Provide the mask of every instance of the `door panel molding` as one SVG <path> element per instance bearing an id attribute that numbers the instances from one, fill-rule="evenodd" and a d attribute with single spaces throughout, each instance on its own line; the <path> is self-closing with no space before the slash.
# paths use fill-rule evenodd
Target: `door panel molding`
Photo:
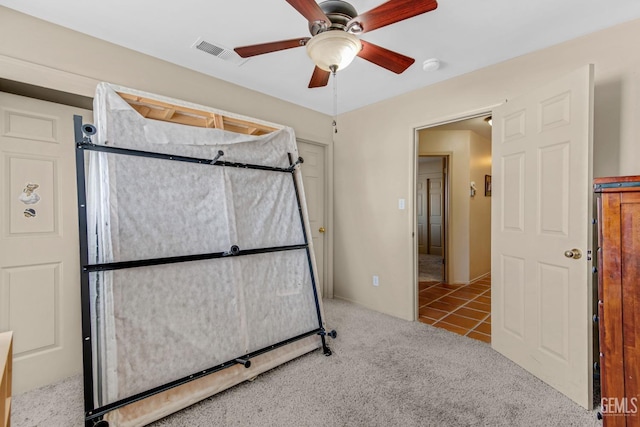
<path id="1" fill-rule="evenodd" d="M 584 254 L 591 247 L 592 172 L 593 66 L 588 66 L 521 95 L 494 109 L 492 150 L 494 190 L 492 201 L 492 284 L 494 298 L 492 302 L 492 347 L 587 409 L 593 406 L 592 345 L 593 341 L 591 271 L 587 258 L 576 259 L 565 256 L 563 252 L 578 247 Z"/>

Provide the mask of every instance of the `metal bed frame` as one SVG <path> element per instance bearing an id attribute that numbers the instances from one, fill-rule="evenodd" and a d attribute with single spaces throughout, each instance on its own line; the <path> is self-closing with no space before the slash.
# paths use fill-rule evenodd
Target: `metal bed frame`
<path id="1" fill-rule="evenodd" d="M 83 348 L 84 394 L 85 427 L 104 427 L 110 424 L 102 418 L 108 413 L 114 410 L 235 365 L 240 364 L 246 368 L 250 367 L 252 358 L 310 336 L 320 335 L 323 352 L 327 357 L 332 353 L 326 342 L 325 336 L 336 338 L 336 330 L 325 331 L 316 286 L 308 235 L 305 227 L 298 186 L 294 173 L 297 165 L 303 163 L 301 156 L 294 162 L 290 152 L 288 155 L 290 166 L 285 168 L 222 161 L 223 152 L 219 151 L 213 159 L 203 159 L 92 144 L 91 137 L 97 131 L 92 124 L 83 124 L 81 116 L 75 115 L 74 126 L 76 149 L 76 164 L 79 222 Z M 126 398 L 99 407 L 95 406 L 91 318 L 91 307 L 89 285 L 89 276 L 91 272 L 115 270 L 184 262 L 215 259 L 231 256 L 240 256 L 292 250 L 305 250 L 310 272 L 318 324 L 317 328 L 250 353 L 241 355 L 233 359 Z M 85 151 L 95 151 L 130 156 L 135 156 L 200 164 L 205 166 L 255 169 L 277 173 L 287 173 L 292 176 L 301 225 L 304 237 L 304 244 L 244 250 L 233 244 L 229 251 L 98 264 L 89 264 L 85 174 Z"/>

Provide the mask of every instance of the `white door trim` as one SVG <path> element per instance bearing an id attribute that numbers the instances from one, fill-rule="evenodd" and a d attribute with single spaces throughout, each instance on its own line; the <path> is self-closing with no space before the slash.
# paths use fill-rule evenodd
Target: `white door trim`
<path id="1" fill-rule="evenodd" d="M 48 88 L 73 94 L 85 96 L 93 98 L 96 86 L 100 81 L 96 79 L 82 75 L 49 67 L 4 55 L 0 55 L 0 78 L 3 78 L 20 82 Z"/>

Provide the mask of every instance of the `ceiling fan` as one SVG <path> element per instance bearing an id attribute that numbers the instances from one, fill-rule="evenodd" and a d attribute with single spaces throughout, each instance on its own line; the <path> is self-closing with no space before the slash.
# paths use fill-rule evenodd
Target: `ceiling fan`
<path id="1" fill-rule="evenodd" d="M 437 9 L 437 0 L 390 0 L 360 15 L 352 5 L 342 0 L 329 0 L 318 3 L 314 0 L 285 0 L 308 20 L 311 37 L 305 37 L 240 47 L 234 49 L 237 54 L 244 58 L 303 46 L 307 46 L 307 52 L 316 65 L 308 88 L 326 86 L 331 73 L 344 68 L 357 56 L 398 74 L 403 72 L 414 63 L 414 59 L 360 39 L 355 36 Z"/>

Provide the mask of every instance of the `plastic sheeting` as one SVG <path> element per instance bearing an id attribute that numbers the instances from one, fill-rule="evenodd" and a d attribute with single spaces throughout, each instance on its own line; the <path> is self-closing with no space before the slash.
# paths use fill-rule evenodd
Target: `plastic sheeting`
<path id="1" fill-rule="evenodd" d="M 97 407 L 109 404 L 313 330 L 320 327 L 310 261 L 306 248 L 284 251 L 90 273 L 93 347 L 94 387 Z M 305 244 L 305 224 L 301 218 L 291 173 L 217 166 L 90 151 L 87 172 L 87 202 L 89 258 L 91 264 L 119 262 L 228 251 L 233 244 L 244 250 Z M 288 153 L 298 157 L 293 130 L 288 127 L 260 137 L 144 119 L 117 94 L 114 86 L 102 83 L 98 86 L 94 108 L 98 132 L 92 141 L 96 144 L 212 160 L 220 149 L 225 153 L 220 160 L 284 168 L 289 167 Z M 301 203 L 304 208 L 304 194 L 300 191 Z M 301 181 L 297 170 L 294 178 Z"/>

